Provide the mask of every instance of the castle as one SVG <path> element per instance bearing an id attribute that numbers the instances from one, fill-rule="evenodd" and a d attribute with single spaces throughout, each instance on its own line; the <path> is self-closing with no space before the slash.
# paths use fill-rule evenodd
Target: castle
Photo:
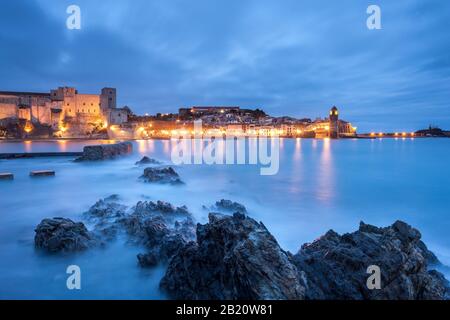
<path id="1" fill-rule="evenodd" d="M 116 88 L 103 88 L 100 94 L 80 94 L 75 88 L 69 87 L 59 87 L 58 89 L 52 90 L 48 93 L 24 92 L 10 92 L 0 91 L 0 120 L 5 119 L 11 119 L 24 120 L 32 126 L 33 124 L 48 125 L 54 130 L 63 134 L 71 136 L 84 135 L 99 129 L 105 128 L 110 124 L 118 124 L 127 123 L 130 112 L 130 108 L 117 108 L 116 93 Z"/>

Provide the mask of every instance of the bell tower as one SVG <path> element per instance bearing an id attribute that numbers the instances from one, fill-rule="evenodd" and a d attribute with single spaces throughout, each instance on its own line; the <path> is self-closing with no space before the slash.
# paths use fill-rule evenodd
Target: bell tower
<path id="1" fill-rule="evenodd" d="M 335 139 L 339 138 L 339 123 L 338 125 L 339 115 L 338 108 L 335 106 L 333 106 L 330 111 L 329 122 L 329 134 L 330 138 Z"/>

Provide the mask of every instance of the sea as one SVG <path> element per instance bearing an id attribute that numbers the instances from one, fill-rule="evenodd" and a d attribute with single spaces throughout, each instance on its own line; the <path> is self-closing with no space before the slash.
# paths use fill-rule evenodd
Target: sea
<path id="1" fill-rule="evenodd" d="M 165 265 L 143 270 L 138 265 L 136 255 L 146 250 L 119 238 L 103 247 L 72 254 L 48 254 L 34 248 L 35 228 L 43 218 L 66 217 L 76 221 L 84 221 L 83 215 L 97 200 L 115 194 L 130 208 L 141 200 L 164 200 L 177 206 L 186 205 L 198 223 L 208 223 L 208 208 L 221 199 L 233 200 L 246 206 L 250 217 L 262 222 L 275 237 L 283 249 L 296 253 L 302 244 L 312 242 L 331 229 L 339 233 L 353 232 L 358 229 L 360 221 L 378 226 L 387 226 L 401 219 L 421 231 L 424 241 L 445 265 L 450 265 L 450 139 L 440 138 L 380 139 L 281 139 L 279 145 L 279 170 L 274 175 L 261 175 L 261 164 L 173 164 L 171 154 L 177 143 L 173 140 L 149 140 L 133 141 L 133 153 L 116 159 L 96 162 L 74 162 L 74 157 L 58 157 L 0 160 L 0 172 L 14 173 L 14 180 L 0 180 L 0 299 L 168 299 L 158 286 L 165 271 Z M 115 141 L 42 141 L 0 142 L 0 153 L 39 152 L 79 152 L 87 145 L 110 143 Z M 185 184 L 178 186 L 145 183 L 139 179 L 145 168 L 134 164 L 145 155 L 174 167 Z M 67 267 L 75 264 L 81 269 L 81 290 L 67 289 Z M 34 170 L 55 170 L 55 177 L 31 178 L 28 174 Z M 449 280 L 448 267 L 441 269 Z"/>

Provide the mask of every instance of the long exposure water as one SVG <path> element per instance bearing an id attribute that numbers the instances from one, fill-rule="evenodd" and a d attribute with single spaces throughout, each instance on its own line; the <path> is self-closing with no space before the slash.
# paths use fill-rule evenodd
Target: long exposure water
<path id="1" fill-rule="evenodd" d="M 450 139 L 404 139 L 346 140 L 282 139 L 281 144 L 279 174 L 272 176 L 260 176 L 259 166 L 239 165 L 184 165 L 175 167 L 186 185 L 176 186 L 146 184 L 138 180 L 144 169 L 133 164 L 145 154 L 170 164 L 171 140 L 135 141 L 133 154 L 119 159 L 92 163 L 74 163 L 72 158 L 43 158 L 8 160 L 0 160 L 0 172 L 12 172 L 16 178 L 11 181 L 0 181 L 0 299 L 60 299 L 96 298 L 103 299 L 165 299 L 157 287 L 164 272 L 164 266 L 153 269 L 140 269 L 137 264 L 136 254 L 145 250 L 126 243 L 120 239 L 102 248 L 75 254 L 47 255 L 34 249 L 34 228 L 43 218 L 62 216 L 83 222 L 82 214 L 99 199 L 117 193 L 126 205 L 132 206 L 139 200 L 165 200 L 177 205 L 186 205 L 200 223 L 206 223 L 208 212 L 203 207 L 223 198 L 239 202 L 246 206 L 251 217 L 264 222 L 283 248 L 295 253 L 303 243 L 312 241 L 330 229 L 342 233 L 356 230 L 360 221 L 381 226 L 389 225 L 401 218 L 421 231 L 425 242 L 445 264 L 450 265 L 450 173 L 448 161 L 450 157 Z M 84 145 L 99 143 L 91 141 L 49 141 L 45 142 L 0 142 L 0 152 L 81 151 Z M 72 264 L 80 265 L 82 272 L 82 290 L 69 291 L 66 287 L 66 267 Z M 56 177 L 34 179 L 29 177 L 30 170 L 55 169 Z"/>

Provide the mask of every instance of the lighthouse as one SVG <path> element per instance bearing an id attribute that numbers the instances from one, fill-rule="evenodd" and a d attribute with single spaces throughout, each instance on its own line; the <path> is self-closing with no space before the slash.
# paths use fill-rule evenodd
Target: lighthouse
<path id="1" fill-rule="evenodd" d="M 339 138 L 339 123 L 338 125 L 339 115 L 338 108 L 335 106 L 333 106 L 330 111 L 329 122 L 329 137 L 333 139 L 335 139 Z"/>

